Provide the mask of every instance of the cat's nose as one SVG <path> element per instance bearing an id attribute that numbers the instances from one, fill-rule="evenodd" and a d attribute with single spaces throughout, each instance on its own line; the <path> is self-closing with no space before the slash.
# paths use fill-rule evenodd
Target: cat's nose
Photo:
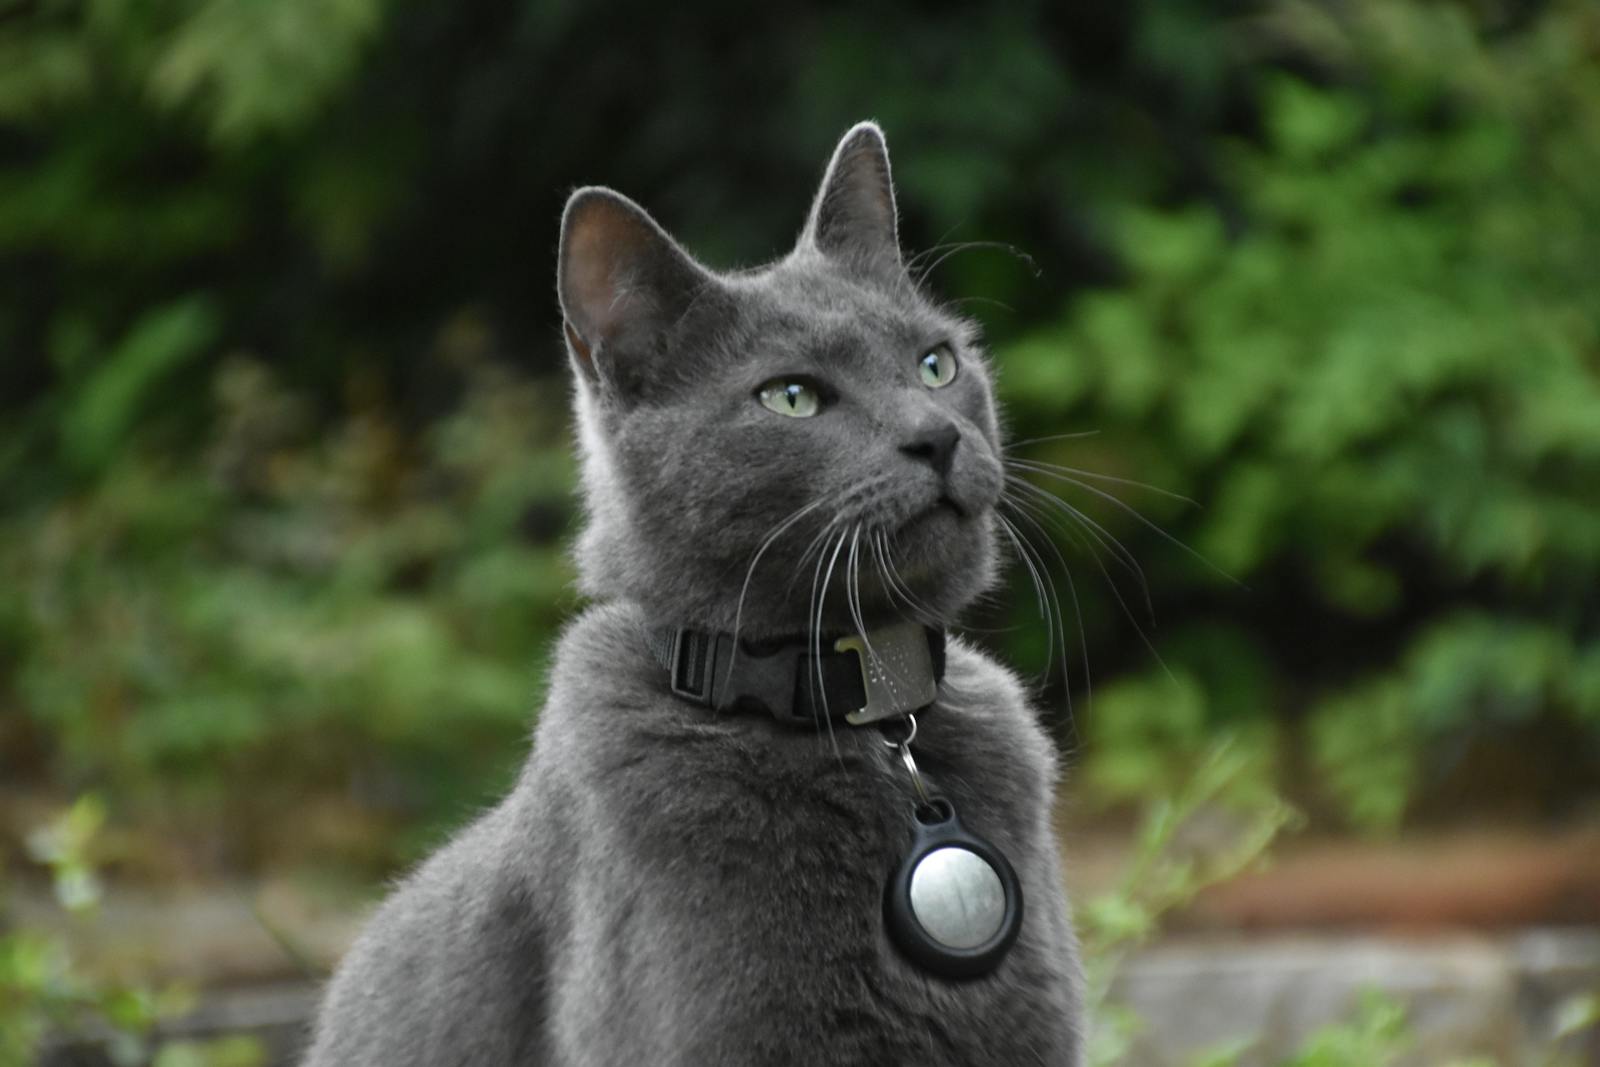
<path id="1" fill-rule="evenodd" d="M 901 451 L 909 456 L 929 463 L 942 478 L 948 474 L 955 450 L 961 438 L 959 429 L 952 423 L 942 420 L 921 426 L 901 447 Z"/>

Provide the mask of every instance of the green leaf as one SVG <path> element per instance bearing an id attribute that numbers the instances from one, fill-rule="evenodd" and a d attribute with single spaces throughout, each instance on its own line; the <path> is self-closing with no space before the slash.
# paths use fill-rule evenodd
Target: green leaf
<path id="1" fill-rule="evenodd" d="M 198 358 L 216 338 L 221 328 L 220 316 L 208 298 L 195 296 L 146 311 L 74 389 L 61 415 L 60 430 L 64 451 L 79 468 L 92 471 L 104 467 L 127 441 L 138 420 L 150 412 L 159 385 L 181 364 Z"/>

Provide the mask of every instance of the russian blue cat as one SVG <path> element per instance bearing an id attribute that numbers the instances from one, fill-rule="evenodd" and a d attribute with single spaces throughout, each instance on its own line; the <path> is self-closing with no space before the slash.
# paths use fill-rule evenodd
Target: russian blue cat
<path id="1" fill-rule="evenodd" d="M 916 716 L 915 759 L 926 788 L 950 800 L 966 825 L 1010 859 L 1026 904 L 1014 945 L 987 975 L 947 978 L 911 962 L 885 932 L 885 886 L 913 835 L 919 807 L 894 736 L 811 710 L 798 726 L 746 706 L 711 708 L 678 685 L 679 653 L 660 654 L 660 633 L 726 634 L 752 663 L 768 648 L 832 648 L 834 640 L 913 619 L 936 634 L 997 580 L 1001 439 L 990 374 L 975 329 L 924 294 L 901 258 L 888 154 L 878 127 L 853 127 L 836 148 L 795 249 L 761 269 L 719 274 L 696 262 L 635 203 L 603 187 L 575 191 L 563 217 L 557 278 L 583 455 L 585 524 L 576 555 L 588 605 L 562 636 L 529 759 L 512 793 L 399 883 L 344 959 L 321 1008 L 309 1065 L 518 1065 L 1079 1064 L 1083 1025 L 1077 956 L 1050 818 L 1057 758 L 1015 676 L 957 636 L 939 641 L 937 695 Z"/>

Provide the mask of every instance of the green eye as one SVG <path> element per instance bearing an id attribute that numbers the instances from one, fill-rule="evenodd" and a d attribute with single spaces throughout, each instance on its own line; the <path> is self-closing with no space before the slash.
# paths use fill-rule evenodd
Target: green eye
<path id="1" fill-rule="evenodd" d="M 947 385 L 955 379 L 958 367 L 955 355 L 948 344 L 942 343 L 923 353 L 918 364 L 922 381 L 930 388 L 940 388 Z"/>
<path id="2" fill-rule="evenodd" d="M 820 398 L 816 388 L 806 383 L 792 380 L 776 379 L 760 387 L 757 396 L 763 406 L 777 413 L 790 417 L 803 418 L 816 415 L 820 408 Z"/>

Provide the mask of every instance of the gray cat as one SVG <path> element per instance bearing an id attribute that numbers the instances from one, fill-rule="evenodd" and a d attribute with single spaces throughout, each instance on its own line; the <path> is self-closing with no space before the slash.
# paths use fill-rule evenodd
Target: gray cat
<path id="1" fill-rule="evenodd" d="M 680 627 L 738 635 L 747 663 L 798 640 L 821 654 L 836 635 L 873 634 L 906 617 L 941 627 L 997 580 L 995 509 L 1002 485 L 1000 433 L 989 373 L 973 327 L 927 299 L 900 258 L 887 149 L 877 126 L 855 126 L 838 145 L 795 250 L 764 268 L 719 275 L 696 262 L 635 203 L 605 188 L 578 189 L 565 208 L 557 275 L 584 459 L 586 526 L 576 555 L 589 606 L 562 636 L 530 757 L 512 793 L 407 877 L 371 920 L 326 992 L 309 1065 L 488 1065 L 1079 1064 L 1083 1024 L 1078 963 L 1050 817 L 1057 759 L 1015 676 L 970 645 L 949 637 L 933 705 L 918 713 L 914 752 L 927 788 L 953 803 L 964 825 L 1010 858 L 1025 902 L 1017 940 L 991 974 L 945 978 L 911 961 L 885 932 L 885 886 L 917 831 L 914 785 L 886 730 L 833 718 L 808 678 L 794 689 L 803 727 L 745 705 L 712 709 L 678 691 L 659 636 Z"/>

